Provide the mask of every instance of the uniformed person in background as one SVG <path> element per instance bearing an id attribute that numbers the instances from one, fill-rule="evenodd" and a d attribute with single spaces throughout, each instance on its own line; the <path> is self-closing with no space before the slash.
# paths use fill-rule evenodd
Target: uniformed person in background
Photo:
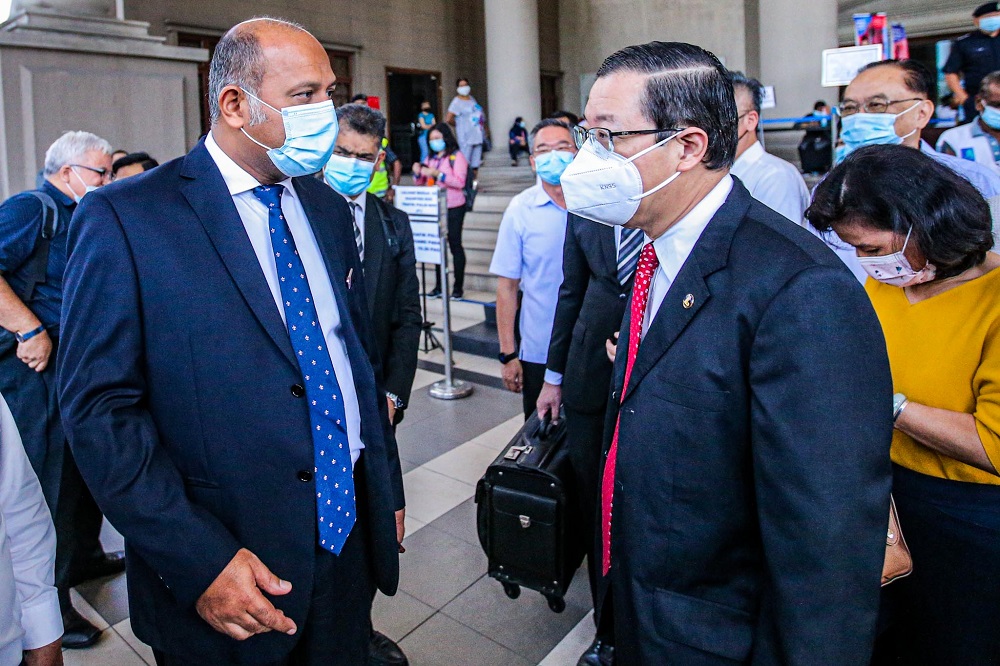
<path id="1" fill-rule="evenodd" d="M 947 85 L 953 93 L 955 102 L 964 109 L 964 120 L 969 123 L 976 115 L 976 98 L 982 79 L 991 72 L 1000 70 L 1000 2 L 988 2 L 977 7 L 973 13 L 975 30 L 957 39 L 953 43 L 950 55 L 943 69 Z"/>

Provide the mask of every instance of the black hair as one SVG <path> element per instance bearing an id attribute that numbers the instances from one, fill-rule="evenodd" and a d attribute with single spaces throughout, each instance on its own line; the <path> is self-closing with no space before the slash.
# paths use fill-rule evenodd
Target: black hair
<path id="1" fill-rule="evenodd" d="M 130 153 L 114 161 L 112 168 L 112 174 L 124 167 L 138 164 L 142 165 L 144 172 L 159 166 L 159 162 L 152 158 L 145 152 L 137 152 L 135 153 Z"/>
<path id="2" fill-rule="evenodd" d="M 762 105 L 764 100 L 765 92 L 763 84 L 757 79 L 749 77 L 740 71 L 731 71 L 730 73 L 735 91 L 736 89 L 741 88 L 748 92 L 750 95 L 753 108 L 759 116 L 762 110 Z"/>
<path id="3" fill-rule="evenodd" d="M 580 117 L 573 113 L 565 110 L 558 110 L 549 116 L 550 119 L 559 119 L 564 118 L 569 121 L 570 126 L 578 125 L 580 121 Z"/>
<path id="4" fill-rule="evenodd" d="M 704 160 L 707 168 L 715 170 L 733 166 L 737 146 L 737 111 L 730 75 L 715 55 L 698 46 L 679 42 L 658 42 L 629 46 L 608 57 L 597 72 L 598 78 L 620 71 L 628 71 L 649 75 L 640 102 L 645 117 L 657 128 L 696 127 L 701 129 L 708 135 L 708 147 Z M 669 135 L 657 134 L 657 140 L 661 140 Z"/>
<path id="5" fill-rule="evenodd" d="M 428 136 L 436 130 L 440 132 L 445 143 L 445 154 L 449 156 L 459 151 L 459 147 L 457 139 L 450 125 L 444 122 L 437 122 L 428 132 Z"/>
<path id="6" fill-rule="evenodd" d="M 904 75 L 904 82 L 907 88 L 914 93 L 929 98 L 936 89 L 935 77 L 926 66 L 915 60 L 911 59 L 897 60 L 892 59 L 888 60 L 876 61 L 866 65 L 859 70 L 859 74 L 863 72 L 882 67 L 894 67 L 902 70 Z"/>
<path id="7" fill-rule="evenodd" d="M 824 108 L 825 107 L 827 107 L 827 103 L 823 100 L 817 100 L 814 104 L 813 109 L 814 111 L 818 111 Z"/>
<path id="8" fill-rule="evenodd" d="M 367 106 L 367 95 L 359 93 L 351 97 L 350 103 L 354 104 L 358 102 L 364 102 Z"/>
<path id="9" fill-rule="evenodd" d="M 560 127 L 569 131 L 571 131 L 570 126 L 558 119 L 554 118 L 547 118 L 549 119 L 544 119 L 534 126 L 530 132 L 530 138 L 533 143 L 537 134 L 543 129 L 550 127 Z"/>
<path id="10" fill-rule="evenodd" d="M 376 138 L 380 148 L 382 140 L 385 136 L 386 124 L 386 118 L 381 112 L 364 105 L 350 103 L 338 107 L 336 111 L 337 117 L 341 127 L 346 127 L 358 134 Z"/>
<path id="11" fill-rule="evenodd" d="M 456 87 L 459 87 L 463 81 L 471 85 L 469 80 L 465 77 L 459 77 L 456 81 Z"/>
<path id="12" fill-rule="evenodd" d="M 806 216 L 814 227 L 822 232 L 847 224 L 857 224 L 902 235 L 910 234 L 910 244 L 915 243 L 925 258 L 937 268 L 936 279 L 953 277 L 982 262 L 993 245 L 991 213 L 988 204 L 976 188 L 965 178 L 918 150 L 904 146 L 875 145 L 861 148 L 853 152 L 826 177 L 817 188 Z"/>

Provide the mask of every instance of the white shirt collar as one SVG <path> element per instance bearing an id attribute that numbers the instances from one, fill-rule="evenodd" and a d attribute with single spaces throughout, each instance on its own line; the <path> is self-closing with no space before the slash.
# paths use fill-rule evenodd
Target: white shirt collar
<path id="1" fill-rule="evenodd" d="M 367 191 L 366 191 L 355 197 L 351 197 L 341 194 L 348 204 L 356 204 L 360 210 L 362 219 L 366 216 L 367 195 Z"/>
<path id="2" fill-rule="evenodd" d="M 252 190 L 261 185 L 259 181 L 236 163 L 217 143 L 211 130 L 205 137 L 205 146 L 216 165 L 219 169 L 227 186 L 230 195 L 234 197 Z M 278 183 L 283 186 L 293 196 L 297 196 L 290 177 Z"/>
<path id="3" fill-rule="evenodd" d="M 725 202 L 733 187 L 733 178 L 727 174 L 691 211 L 652 243 L 661 267 L 670 283 L 673 282 L 707 225 Z"/>
<path id="4" fill-rule="evenodd" d="M 738 163 L 746 163 L 747 165 L 751 165 L 759 161 L 766 153 L 760 141 L 756 141 L 735 161 Z"/>

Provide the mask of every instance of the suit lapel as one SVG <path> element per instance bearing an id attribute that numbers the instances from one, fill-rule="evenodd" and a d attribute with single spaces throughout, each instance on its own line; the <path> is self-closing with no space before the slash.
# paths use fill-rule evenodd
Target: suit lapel
<path id="1" fill-rule="evenodd" d="M 374 195 L 367 194 L 368 199 L 366 203 L 364 238 L 365 246 L 365 257 L 364 262 L 365 278 L 368 300 L 369 312 L 373 312 L 381 273 L 385 248 L 385 241 L 381 218 L 378 207 L 380 203 Z"/>
<path id="2" fill-rule="evenodd" d="M 617 279 L 617 252 L 616 231 L 614 228 L 605 226 L 598 223 L 592 223 L 598 226 L 596 230 L 600 242 L 601 252 L 607 264 L 607 274 L 612 275 Z"/>
<path id="3" fill-rule="evenodd" d="M 629 396 L 673 344 L 701 309 L 707 304 L 712 296 L 705 279 L 726 266 L 730 247 L 736 230 L 746 214 L 750 204 L 750 195 L 739 182 L 734 180 L 733 188 L 724 204 L 714 215 L 668 290 L 644 339 L 641 341 L 630 379 Z M 626 322 L 630 322 L 630 311 L 626 316 Z M 615 382 L 623 382 L 624 366 L 621 379 Z"/>
<path id="4" fill-rule="evenodd" d="M 360 283 L 359 276 L 354 276 L 354 266 L 357 262 L 346 263 L 334 232 L 333 220 L 337 215 L 336 210 L 328 210 L 321 207 L 315 197 L 309 195 L 309 183 L 305 182 L 309 177 L 293 179 L 299 199 L 311 227 L 321 255 L 324 260 L 341 316 L 342 321 L 352 320 L 348 304 L 348 290 L 357 289 Z M 349 222 L 351 213 L 347 204 L 340 195 L 336 195 L 343 207 L 343 213 Z M 356 260 L 357 249 L 355 245 L 351 249 Z M 353 222 L 351 222 L 351 239 L 353 243 Z"/>
<path id="5" fill-rule="evenodd" d="M 179 189 L 191 206 L 249 307 L 267 333 L 291 363 L 297 365 L 288 335 L 251 243 L 223 178 L 203 143 L 199 143 L 185 159 L 181 172 L 183 181 Z"/>

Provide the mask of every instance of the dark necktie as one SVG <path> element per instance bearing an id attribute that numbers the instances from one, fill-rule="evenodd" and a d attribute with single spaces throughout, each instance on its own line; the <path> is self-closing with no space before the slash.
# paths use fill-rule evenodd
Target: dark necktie
<path id="1" fill-rule="evenodd" d="M 626 229 L 622 228 L 618 254 L 618 266 L 617 275 L 619 283 L 623 286 L 628 282 L 636 268 L 643 242 L 643 232 L 639 229 Z"/>
<path id="2" fill-rule="evenodd" d="M 635 279 L 632 289 L 632 295 L 626 369 L 621 395 L 621 403 L 624 400 L 639 348 L 645 315 L 653 276 L 659 264 L 653 245 L 649 243 L 642 248 L 635 272 Z M 607 575 L 610 569 L 611 557 L 611 527 L 615 474 L 620 422 L 620 413 L 605 465 L 602 481 L 602 574 Z"/>
<path id="3" fill-rule="evenodd" d="M 359 222 L 358 221 L 358 214 L 360 211 L 360 205 L 354 202 L 349 202 L 351 208 L 354 227 L 354 236 L 362 266 L 364 263 L 364 250 L 365 252 L 364 242 Z"/>
<path id="4" fill-rule="evenodd" d="M 334 369 L 302 262 L 281 209 L 281 196 L 285 188 L 280 185 L 254 187 L 254 195 L 267 207 L 270 236 L 290 340 L 302 373 L 309 407 L 311 431 L 314 448 L 314 468 L 320 547 L 339 555 L 356 520 L 355 491 L 343 396 Z"/>

